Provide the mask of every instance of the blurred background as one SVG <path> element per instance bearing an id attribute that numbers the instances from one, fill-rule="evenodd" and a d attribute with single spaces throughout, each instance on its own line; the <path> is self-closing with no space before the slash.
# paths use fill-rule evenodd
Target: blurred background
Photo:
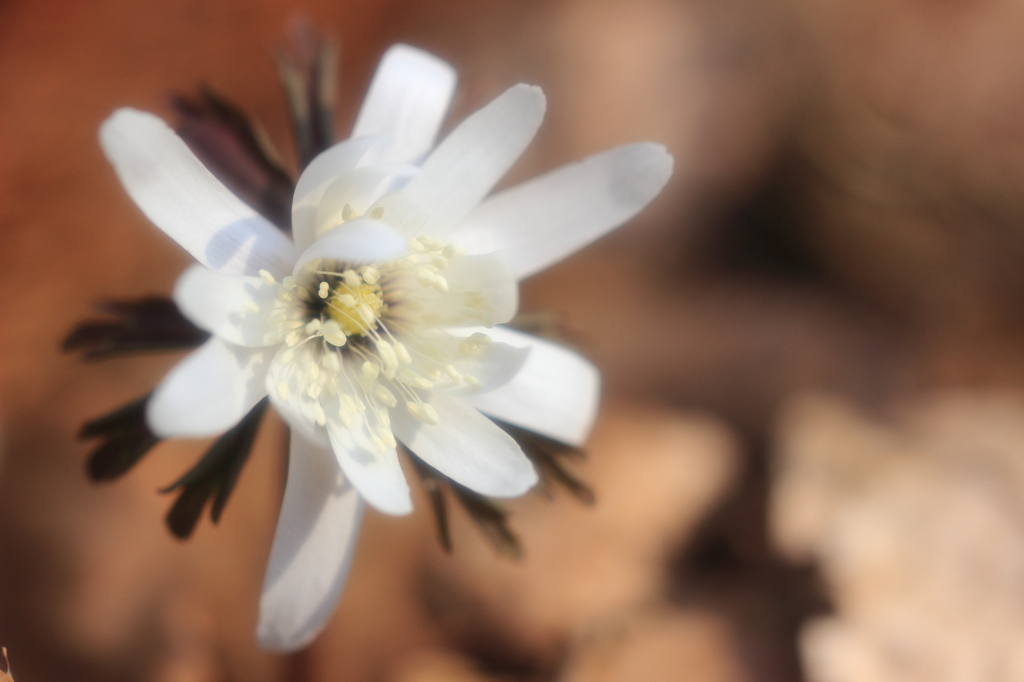
<path id="1" fill-rule="evenodd" d="M 1010 0 L 362 0 L 3 1 L 0 5 L 0 636 L 19 682 L 60 680 L 186 682 L 366 681 L 371 682 L 869 681 L 1024 680 L 1024 20 L 1024 5 Z M 339 40 L 338 130 L 348 130 L 380 54 L 396 40 L 423 47 L 454 64 L 462 79 L 448 126 L 518 81 L 537 83 L 547 92 L 549 114 L 537 140 L 507 180 L 511 183 L 618 144 L 650 139 L 666 144 L 677 160 L 671 185 L 639 219 L 523 285 L 523 310 L 555 312 L 579 348 L 601 367 L 605 380 L 602 413 L 580 472 L 598 494 L 591 508 L 561 493 L 527 496 L 508 505 L 526 553 L 517 563 L 498 556 L 465 515 L 453 515 L 454 555 L 440 550 L 424 495 L 410 517 L 392 519 L 369 511 L 347 589 L 329 627 L 310 649 L 285 658 L 258 651 L 253 638 L 258 597 L 283 484 L 283 426 L 270 419 L 218 527 L 204 519 L 191 541 L 176 542 L 162 524 L 172 498 L 156 493 L 200 457 L 205 443 L 165 442 L 120 482 L 93 486 L 82 472 L 89 447 L 74 438 L 80 423 L 147 391 L 177 359 L 168 354 L 88 364 L 58 351 L 66 331 L 101 299 L 168 292 L 189 259 L 134 209 L 99 150 L 96 131 L 111 110 L 127 104 L 173 118 L 167 95 L 208 83 L 257 118 L 294 168 L 287 116 L 272 57 L 299 11 Z"/>

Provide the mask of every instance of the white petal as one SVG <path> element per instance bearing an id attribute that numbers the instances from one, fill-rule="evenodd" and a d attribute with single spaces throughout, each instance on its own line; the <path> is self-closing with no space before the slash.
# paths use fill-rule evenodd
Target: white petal
<path id="1" fill-rule="evenodd" d="M 272 345 L 280 342 L 280 335 L 276 326 L 268 321 L 280 305 L 277 296 L 278 288 L 274 285 L 269 285 L 259 277 L 225 275 L 195 264 L 187 269 L 178 280 L 174 292 L 174 299 L 184 316 L 198 326 L 233 344 L 256 347 Z"/>
<path id="2" fill-rule="evenodd" d="M 449 239 L 472 252 L 500 252 L 509 264 L 516 278 L 521 279 L 543 269 L 583 247 L 635 216 L 662 190 L 672 173 L 673 159 L 661 145 L 642 143 L 617 148 L 560 168 L 491 197 L 470 214 Z"/>
<path id="3" fill-rule="evenodd" d="M 290 239 L 237 197 L 208 171 L 179 137 L 159 118 L 151 114 L 127 108 L 116 111 L 100 128 L 100 144 L 129 195 L 152 222 L 207 267 L 228 274 L 256 275 L 262 268 L 278 276 L 288 274 L 294 261 L 294 248 Z"/>
<path id="4" fill-rule="evenodd" d="M 406 345 L 415 348 L 417 342 L 428 351 L 415 358 L 416 367 L 426 376 L 430 376 L 430 370 L 438 368 L 438 363 L 432 361 L 437 357 L 446 358 L 461 377 L 456 381 L 442 368 L 431 390 L 455 396 L 477 395 L 497 388 L 509 382 L 520 371 L 530 352 L 530 347 L 517 347 L 505 343 L 491 342 L 479 347 L 468 347 L 463 344 L 472 331 L 491 332 L 486 327 L 474 330 L 458 330 L 460 335 L 442 334 L 421 337 L 414 341 L 409 341 Z M 472 386 L 465 378 L 467 374 L 475 380 Z"/>
<path id="5" fill-rule="evenodd" d="M 456 85 L 456 73 L 450 65 L 425 52 L 402 44 L 391 47 L 385 54 L 376 72 L 355 124 L 352 136 L 379 135 L 387 137 L 390 143 L 374 151 L 375 160 L 406 162 L 418 160 L 432 148 L 438 130 L 443 120 Z"/>
<path id="6" fill-rule="evenodd" d="M 490 254 L 464 255 L 453 258 L 447 268 L 439 273 L 446 278 L 450 291 L 479 295 L 486 312 L 485 326 L 504 323 L 512 319 L 518 308 L 518 286 L 503 258 Z"/>
<path id="7" fill-rule="evenodd" d="M 371 205 L 384 193 L 405 182 L 419 171 L 417 167 L 405 164 L 373 164 L 359 167 L 342 174 L 330 183 L 324 192 L 316 209 L 315 230 L 317 238 L 340 225 L 344 221 L 346 208 L 357 217 L 366 214 Z"/>
<path id="8" fill-rule="evenodd" d="M 408 514 L 413 508 L 408 485 L 401 469 L 395 448 L 377 449 L 371 444 L 364 420 L 356 414 L 351 429 L 328 421 L 328 432 L 333 450 L 344 473 L 367 502 L 383 513 L 394 515 Z"/>
<path id="9" fill-rule="evenodd" d="M 324 192 L 335 179 L 359 166 L 371 149 L 386 142 L 381 138 L 364 137 L 346 140 L 334 145 L 314 158 L 303 171 L 296 185 L 292 209 L 292 230 L 297 250 L 302 251 L 315 241 L 315 220 L 319 203 Z"/>
<path id="10" fill-rule="evenodd" d="M 426 235 L 443 239 L 490 191 L 522 153 L 533 138 L 542 120 L 545 107 L 544 95 L 538 87 L 521 84 L 511 88 L 489 104 L 466 119 L 431 153 L 422 166 L 422 172 L 411 180 L 401 192 L 414 203 L 424 207 L 429 217 L 421 229 Z"/>
<path id="11" fill-rule="evenodd" d="M 493 497 L 514 497 L 526 492 L 537 482 L 537 475 L 529 459 L 524 455 L 516 442 L 495 424 L 458 398 L 432 393 L 428 401 L 438 414 L 439 424 L 433 425 L 427 424 L 412 417 L 399 408 L 392 411 L 392 423 L 395 435 L 415 454 L 447 476 L 481 494 Z"/>
<path id="12" fill-rule="evenodd" d="M 496 327 L 486 331 L 494 340 L 521 346 L 531 346 L 531 351 L 520 371 L 505 385 L 492 391 L 465 398 L 467 402 L 481 411 L 498 419 L 527 429 L 573 446 L 579 446 L 585 441 L 596 417 L 600 390 L 600 375 L 596 368 L 580 355 L 563 347 L 505 327 Z"/>
<path id="13" fill-rule="evenodd" d="M 332 613 L 345 583 L 351 564 L 364 506 L 354 487 L 344 479 L 330 450 L 307 441 L 293 431 L 291 440 L 287 484 L 261 597 L 257 638 L 262 648 L 277 651 L 293 651 L 310 643 L 322 629 Z"/>
<path id="14" fill-rule="evenodd" d="M 299 273 L 307 263 L 321 259 L 329 259 L 348 264 L 387 262 L 403 254 L 407 249 L 407 240 L 403 235 L 388 224 L 367 218 L 360 218 L 348 222 L 329 232 L 312 244 L 297 260 L 294 273 Z"/>
<path id="15" fill-rule="evenodd" d="M 154 434 L 163 438 L 180 437 L 201 438 L 221 433 L 234 425 L 251 410 L 256 403 L 266 395 L 265 380 L 267 370 L 276 348 L 247 348 L 228 343 L 213 337 L 175 366 L 155 390 L 147 406 L 147 421 Z"/>
<path id="16" fill-rule="evenodd" d="M 393 307 L 391 315 L 412 320 L 417 324 L 437 328 L 448 328 L 489 326 L 510 321 L 518 307 L 518 286 L 501 257 L 489 254 L 470 256 L 459 256 L 452 259 L 449 266 L 439 272 L 447 284 L 447 291 L 443 293 L 432 286 L 424 286 L 412 280 L 402 291 L 402 296 L 388 297 L 387 302 Z"/>

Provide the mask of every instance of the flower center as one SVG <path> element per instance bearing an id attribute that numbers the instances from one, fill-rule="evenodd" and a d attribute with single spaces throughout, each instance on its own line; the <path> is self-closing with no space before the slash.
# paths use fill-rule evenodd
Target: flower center
<path id="1" fill-rule="evenodd" d="M 429 424 L 437 424 L 439 416 L 425 398 L 438 384 L 473 391 L 481 382 L 465 370 L 464 362 L 480 356 L 491 340 L 480 332 L 464 338 L 444 334 L 443 328 L 467 323 L 490 324 L 490 309 L 480 294 L 457 283 L 452 286 L 440 272 L 450 269 L 450 261 L 460 258 L 462 250 L 424 237 L 409 240 L 409 252 L 392 262 L 362 266 L 325 261 L 317 262 L 298 277 L 288 277 L 278 284 L 268 271 L 260 273 L 266 283 L 278 285 L 279 311 L 270 318 L 285 346 L 275 361 L 271 388 L 281 400 L 296 406 L 307 418 L 323 426 L 331 422 L 350 430 L 359 422 L 368 429 L 374 448 L 394 447 L 389 410 L 401 406 L 412 416 Z"/>
<path id="2" fill-rule="evenodd" d="M 363 284 L 352 285 L 343 281 L 333 287 L 327 282 L 321 282 L 319 291 L 327 291 L 327 306 L 325 311 L 327 318 L 336 321 L 346 336 L 365 336 L 369 330 L 376 328 L 381 314 L 384 308 L 383 291 L 378 284 Z"/>

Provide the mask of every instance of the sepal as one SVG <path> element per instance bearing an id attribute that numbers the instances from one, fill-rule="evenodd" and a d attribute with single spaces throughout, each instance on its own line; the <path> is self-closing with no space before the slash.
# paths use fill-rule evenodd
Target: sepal
<path id="1" fill-rule="evenodd" d="M 180 489 L 180 494 L 165 518 L 168 527 L 174 536 L 182 540 L 187 539 L 193 532 L 209 499 L 213 496 L 210 514 L 211 520 L 217 524 L 239 475 L 250 454 L 261 419 L 269 400 L 264 398 L 234 427 L 218 438 L 202 458 L 180 478 L 161 492 L 169 493 Z"/>
<path id="2" fill-rule="evenodd" d="M 81 352 L 85 360 L 100 360 L 119 355 L 132 353 L 170 351 L 197 347 L 209 338 L 209 334 L 197 327 L 182 315 L 174 302 L 165 297 L 151 296 L 136 300 L 109 300 L 98 303 L 95 308 L 110 317 L 86 319 L 78 323 L 63 341 L 62 348 L 64 352 Z"/>
<path id="3" fill-rule="evenodd" d="M 78 439 L 105 438 L 103 442 L 90 454 L 86 467 L 89 478 L 95 482 L 113 481 L 125 474 L 160 440 L 149 428 L 146 419 L 146 406 L 151 395 L 150 393 L 123 406 L 112 412 L 85 423 L 78 433 Z"/>

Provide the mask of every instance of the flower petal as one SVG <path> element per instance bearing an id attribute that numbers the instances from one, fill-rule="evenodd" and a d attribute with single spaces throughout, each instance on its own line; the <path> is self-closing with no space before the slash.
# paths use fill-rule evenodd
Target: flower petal
<path id="1" fill-rule="evenodd" d="M 522 279 L 549 266 L 585 246 L 636 215 L 662 190 L 672 173 L 673 159 L 660 144 L 641 143 L 617 148 L 555 170 L 493 196 L 476 208 L 449 238 L 454 243 L 479 253 L 500 251 L 517 279 Z"/>
<path id="2" fill-rule="evenodd" d="M 258 347 L 280 343 L 280 335 L 276 325 L 271 325 L 269 319 L 280 305 L 277 295 L 278 288 L 265 282 L 259 277 L 225 275 L 211 270 L 201 265 L 194 265 L 187 269 L 177 281 L 174 292 L 174 300 L 184 316 L 199 327 L 231 343 L 243 346 Z"/>
<path id="3" fill-rule="evenodd" d="M 228 343 L 214 336 L 177 364 L 157 387 L 147 406 L 147 421 L 154 434 L 163 438 L 181 437 L 190 438 L 208 437 L 222 432 L 234 425 L 266 394 L 265 379 L 267 370 L 276 348 L 247 348 Z"/>
<path id="4" fill-rule="evenodd" d="M 358 167 L 342 174 L 329 184 L 322 196 L 316 210 L 315 229 L 316 238 L 337 227 L 350 218 L 345 218 L 346 210 L 356 216 L 362 216 L 380 196 L 419 172 L 417 167 L 405 164 L 375 164 Z"/>
<path id="5" fill-rule="evenodd" d="M 287 237 L 229 190 L 207 170 L 186 145 L 159 117 L 133 109 L 124 108 L 117 111 L 101 125 L 100 139 L 103 150 L 131 198 L 152 222 L 208 268 L 228 274 L 256 275 L 262 268 L 278 276 L 288 274 L 294 259 L 294 247 Z"/>
<path id="6" fill-rule="evenodd" d="M 313 243 L 297 260 L 294 271 L 297 275 L 309 262 L 324 259 L 329 259 L 348 264 L 387 262 L 403 254 L 407 249 L 407 240 L 402 234 L 386 223 L 367 218 L 359 218 L 350 221 L 332 230 Z"/>
<path id="7" fill-rule="evenodd" d="M 456 73 L 450 65 L 423 51 L 402 44 L 391 46 L 384 55 L 374 77 L 357 119 L 352 136 L 381 135 L 388 138 L 388 144 L 374 150 L 374 158 L 378 161 L 412 162 L 419 159 L 433 147 L 435 138 L 447 110 L 456 85 Z"/>
<path id="8" fill-rule="evenodd" d="M 462 291 L 477 297 L 485 313 L 482 323 L 486 326 L 508 322 L 515 314 L 518 308 L 518 286 L 502 257 L 492 254 L 464 255 L 453 258 L 446 269 L 440 273 L 446 278 L 450 291 Z"/>
<path id="9" fill-rule="evenodd" d="M 257 638 L 262 648 L 277 651 L 293 651 L 310 643 L 319 633 L 331 615 L 347 578 L 361 522 L 364 505 L 355 488 L 343 477 L 331 452 L 292 432 L 287 483 L 261 597 Z"/>
<path id="10" fill-rule="evenodd" d="M 600 389 L 600 374 L 591 363 L 576 353 L 560 346 L 505 327 L 496 327 L 486 331 L 496 341 L 530 347 L 531 351 L 523 367 L 509 382 L 495 390 L 465 398 L 466 402 L 483 412 L 498 419 L 527 429 L 573 446 L 579 446 L 584 442 L 596 418 Z"/>
<path id="11" fill-rule="evenodd" d="M 400 288 L 401 296 L 389 296 L 386 300 L 392 307 L 391 315 L 411 320 L 420 325 L 437 328 L 448 328 L 489 326 L 510 321 L 518 307 L 518 286 L 501 257 L 490 254 L 468 256 L 464 255 L 453 258 L 449 266 L 439 272 L 446 284 L 444 294 L 432 285 L 426 285 L 411 281 L 405 288 Z"/>
<path id="12" fill-rule="evenodd" d="M 383 513 L 394 515 L 404 515 L 412 511 L 412 503 L 408 486 L 400 465 L 396 449 L 389 447 L 379 450 L 371 442 L 364 418 L 357 414 L 350 429 L 329 421 L 327 429 L 335 455 L 345 475 L 368 503 Z"/>
<path id="13" fill-rule="evenodd" d="M 520 84 L 511 88 L 489 104 L 466 119 L 433 151 L 423 164 L 421 173 L 412 179 L 401 192 L 411 203 L 424 207 L 428 217 L 420 229 L 428 236 L 444 239 L 489 192 L 528 146 L 540 125 L 545 109 L 545 98 L 539 87 Z"/>
<path id="14" fill-rule="evenodd" d="M 447 476 L 481 494 L 493 497 L 514 497 L 526 492 L 537 482 L 537 475 L 531 463 L 514 440 L 487 418 L 458 398 L 432 393 L 427 401 L 436 411 L 440 421 L 435 425 L 427 424 L 414 418 L 401 409 L 392 410 L 392 425 L 396 436 L 415 454 Z"/>
<path id="15" fill-rule="evenodd" d="M 335 179 L 359 166 L 371 149 L 387 142 L 382 138 L 365 137 L 346 140 L 334 145 L 314 158 L 303 171 L 296 185 L 292 209 L 292 230 L 297 250 L 302 251 L 315 241 L 315 220 L 319 203 L 324 192 Z"/>
<path id="16" fill-rule="evenodd" d="M 480 328 L 472 330 L 459 330 L 460 336 L 449 334 L 435 334 L 408 341 L 406 345 L 422 351 L 414 360 L 414 366 L 425 376 L 430 376 L 438 369 L 441 376 L 433 382 L 431 390 L 454 396 L 464 396 L 477 395 L 497 388 L 507 383 L 515 376 L 525 363 L 531 349 L 492 341 L 481 345 L 465 343 L 472 332 L 490 333 L 490 329 Z M 443 358 L 450 362 L 457 380 L 450 375 L 448 369 L 440 365 L 434 358 Z"/>

